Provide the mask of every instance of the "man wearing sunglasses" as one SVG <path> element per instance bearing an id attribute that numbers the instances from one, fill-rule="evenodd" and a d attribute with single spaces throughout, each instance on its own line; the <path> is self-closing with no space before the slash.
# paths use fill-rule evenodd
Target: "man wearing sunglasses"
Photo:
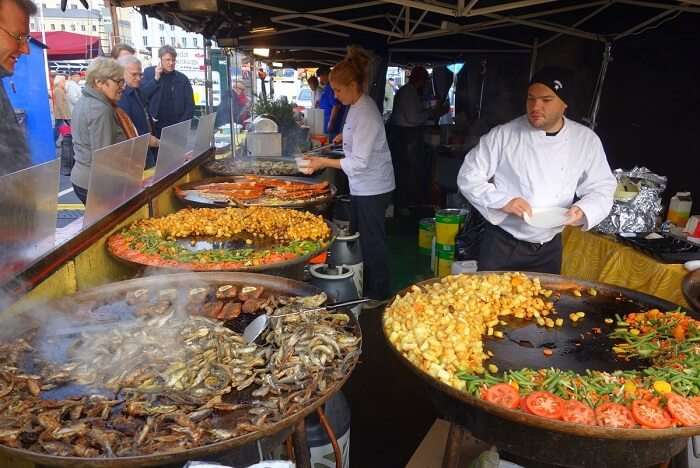
<path id="1" fill-rule="evenodd" d="M 17 61 L 22 54 L 29 54 L 29 17 L 37 13 L 36 5 L 28 0 L 0 0 L 0 79 L 13 75 Z M 21 170 L 31 165 L 31 157 L 27 145 L 25 133 L 15 117 L 15 113 L 4 86 L 0 83 L 0 176 Z"/>

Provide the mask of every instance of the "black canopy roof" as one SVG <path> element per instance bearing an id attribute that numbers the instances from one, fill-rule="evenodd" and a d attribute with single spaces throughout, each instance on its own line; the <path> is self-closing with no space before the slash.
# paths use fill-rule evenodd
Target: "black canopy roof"
<path id="1" fill-rule="evenodd" d="M 527 54 L 567 36 L 602 44 L 627 38 L 682 15 L 700 13 L 700 0 L 523 0 L 515 1 L 493 0 L 453 0 L 449 1 L 403 0 L 352 1 L 344 0 L 115 0 L 114 5 L 125 7 L 137 7 L 142 13 L 217 40 L 218 45 L 243 48 L 264 47 L 272 50 L 271 59 L 297 64 L 336 63 L 348 44 L 358 44 L 376 51 L 390 53 L 393 63 L 409 63 L 415 61 L 454 61 L 472 54 L 497 53 Z"/>

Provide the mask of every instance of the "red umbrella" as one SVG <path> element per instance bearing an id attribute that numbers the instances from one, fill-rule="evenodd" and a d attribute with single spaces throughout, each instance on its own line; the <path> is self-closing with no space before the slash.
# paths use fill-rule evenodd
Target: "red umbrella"
<path id="1" fill-rule="evenodd" d="M 95 36 L 91 36 L 62 31 L 45 32 L 48 60 L 77 60 L 94 58 L 101 55 L 100 38 Z M 41 32 L 32 32 L 31 36 L 35 39 L 41 42 L 43 38 Z"/>

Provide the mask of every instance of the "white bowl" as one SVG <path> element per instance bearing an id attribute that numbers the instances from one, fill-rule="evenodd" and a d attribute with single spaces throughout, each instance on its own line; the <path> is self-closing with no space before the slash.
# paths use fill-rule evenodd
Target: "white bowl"
<path id="1" fill-rule="evenodd" d="M 525 222 L 530 225 L 539 228 L 550 229 L 559 227 L 565 224 L 569 219 L 567 215 L 568 210 L 566 208 L 556 207 L 550 208 L 532 208 L 532 218 L 526 212 L 523 217 Z"/>
<path id="2" fill-rule="evenodd" d="M 310 165 L 310 160 L 305 159 L 303 158 L 305 157 L 301 156 L 299 157 L 295 157 L 295 158 L 296 163 L 298 171 L 304 174 L 311 174 L 315 171 L 309 167 Z"/>

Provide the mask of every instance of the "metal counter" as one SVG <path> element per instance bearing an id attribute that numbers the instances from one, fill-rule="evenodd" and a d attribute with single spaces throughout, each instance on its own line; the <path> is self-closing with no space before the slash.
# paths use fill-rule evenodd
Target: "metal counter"
<path id="1" fill-rule="evenodd" d="M 60 297 L 85 288 L 132 277 L 137 273 L 137 269 L 122 264 L 110 257 L 104 245 L 107 237 L 119 229 L 137 220 L 153 216 L 162 216 L 175 211 L 181 207 L 173 193 L 173 185 L 198 180 L 203 178 L 199 166 L 210 159 L 213 153 L 209 150 L 186 162 L 168 175 L 150 185 L 146 184 L 142 191 L 117 206 L 110 212 L 90 225 L 83 228 L 76 236 L 38 256 L 18 270 L 13 277 L 0 282 L 1 305 L 0 315 L 20 313 L 37 300 L 43 301 Z"/>

